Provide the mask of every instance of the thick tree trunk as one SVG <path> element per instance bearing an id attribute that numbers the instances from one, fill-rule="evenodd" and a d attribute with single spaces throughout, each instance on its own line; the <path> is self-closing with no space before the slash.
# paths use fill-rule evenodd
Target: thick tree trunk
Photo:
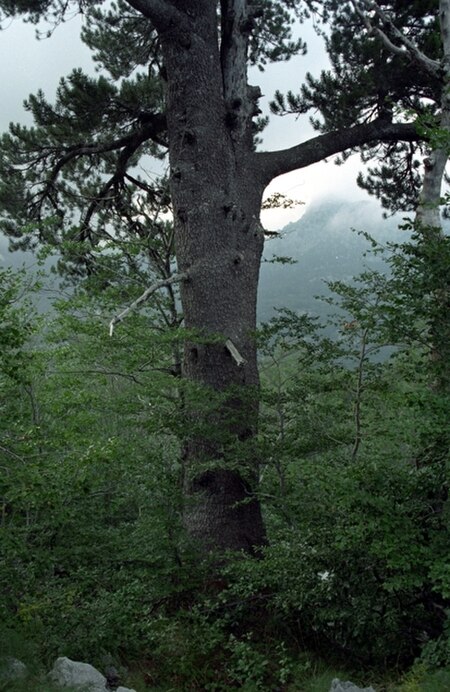
<path id="1" fill-rule="evenodd" d="M 195 433 L 198 410 L 191 410 L 193 432 L 185 442 L 186 500 L 185 523 L 189 533 L 206 549 L 241 549 L 252 552 L 265 542 L 265 533 L 259 505 L 254 493 L 256 459 L 242 458 L 236 465 L 236 449 L 240 444 L 247 449 L 257 426 L 259 384 L 255 341 L 257 284 L 264 237 L 258 220 L 263 186 L 249 164 L 251 153 L 235 136 L 233 119 L 228 116 L 216 32 L 215 3 L 197 2 L 191 10 L 192 31 L 175 30 L 162 35 L 164 62 L 167 73 L 168 128 L 170 145 L 171 186 L 176 237 L 176 252 L 179 271 L 189 274 L 180 289 L 186 329 L 193 331 L 185 348 L 183 375 L 192 382 L 201 385 L 207 397 L 208 390 L 224 399 L 204 415 L 208 430 Z"/>

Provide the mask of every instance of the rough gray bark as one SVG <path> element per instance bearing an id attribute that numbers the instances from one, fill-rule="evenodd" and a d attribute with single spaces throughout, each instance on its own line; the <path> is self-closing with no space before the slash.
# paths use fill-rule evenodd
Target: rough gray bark
<path id="1" fill-rule="evenodd" d="M 214 2 L 191 2 L 187 24 L 160 35 L 167 79 L 167 105 L 172 195 L 178 268 L 189 277 L 180 288 L 186 329 L 198 331 L 200 338 L 186 343 L 183 372 L 188 379 L 220 392 L 233 388 L 233 396 L 211 419 L 211 426 L 230 427 L 230 440 L 247 440 L 256 430 L 257 404 L 239 397 L 239 387 L 257 390 L 259 385 L 254 336 L 256 321 L 256 296 L 259 270 L 264 238 L 258 218 L 264 185 L 258 178 L 253 157 L 248 155 L 251 144 L 251 114 L 248 110 L 247 82 L 244 75 L 223 79 L 222 64 L 228 65 L 227 74 L 236 74 L 236 59 L 245 49 L 232 40 L 219 51 Z M 213 431 L 209 438 L 190 438 L 186 444 L 186 505 L 185 522 L 191 535 L 207 547 L 249 550 L 262 544 L 265 539 L 259 503 L 251 496 L 251 486 L 243 474 L 227 467 L 227 450 L 216 440 Z M 245 361 L 240 366 L 232 357 L 226 345 L 229 339 Z M 239 424 L 229 422 L 229 418 L 235 408 L 239 408 Z"/>
<path id="2" fill-rule="evenodd" d="M 440 215 L 441 190 L 449 153 L 450 139 L 450 6 L 449 0 L 440 0 L 439 6 L 441 37 L 444 53 L 442 64 L 435 67 L 435 75 L 441 74 L 443 85 L 442 91 L 440 127 L 448 136 L 446 146 L 434 147 L 425 161 L 423 184 L 416 215 L 417 224 L 423 228 L 436 229 L 442 234 L 442 223 Z"/>

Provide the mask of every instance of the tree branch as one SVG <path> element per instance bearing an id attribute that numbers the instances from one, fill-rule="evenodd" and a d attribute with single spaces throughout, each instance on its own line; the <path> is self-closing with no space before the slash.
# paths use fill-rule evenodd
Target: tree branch
<path id="1" fill-rule="evenodd" d="M 141 385 L 144 383 L 140 380 L 134 375 L 130 373 L 126 373 L 118 371 L 113 371 L 98 369 L 84 369 L 82 370 L 48 370 L 47 373 L 54 375 L 80 375 L 85 376 L 95 374 L 93 375 L 108 376 L 116 376 L 121 377 L 132 380 L 134 382 Z"/>
<path id="2" fill-rule="evenodd" d="M 142 144 L 150 139 L 160 143 L 158 135 L 166 129 L 166 119 L 164 114 L 155 114 L 146 124 L 128 135 L 104 144 L 87 144 L 75 145 L 68 147 L 51 171 L 48 177 L 43 184 L 43 189 L 34 196 L 39 200 L 34 203 L 39 209 L 42 205 L 44 199 L 49 196 L 59 175 L 65 166 L 75 159 L 84 156 L 91 156 L 124 149 L 120 155 L 117 169 L 112 178 L 104 187 L 100 196 L 102 200 L 120 172 L 124 173 L 124 164 L 137 149 Z"/>
<path id="3" fill-rule="evenodd" d="M 376 35 L 380 38 L 389 51 L 398 55 L 407 55 L 413 59 L 435 77 L 438 76 L 441 66 L 439 61 L 431 59 L 419 49 L 417 45 L 401 32 L 395 25 L 390 17 L 378 4 L 372 0 L 351 0 L 355 10 L 365 24 L 369 34 Z M 374 26 L 369 17 L 366 11 L 374 11 L 386 26 L 387 25 L 401 45 L 394 44 L 383 30 L 378 27 Z"/>
<path id="4" fill-rule="evenodd" d="M 116 169 L 111 177 L 105 184 L 99 194 L 89 206 L 82 223 L 82 234 L 88 227 L 92 217 L 101 206 L 104 201 L 108 199 L 108 193 L 112 188 L 120 183 L 125 177 L 129 160 L 142 144 L 148 140 L 147 132 L 144 127 L 142 130 L 138 131 L 132 136 L 127 144 L 122 150 L 119 155 L 117 161 Z"/>
<path id="5" fill-rule="evenodd" d="M 40 218 L 41 209 L 45 199 L 51 199 L 52 192 L 55 188 L 55 184 L 64 167 L 72 161 L 78 158 L 103 154 L 121 149 L 115 172 L 103 187 L 98 197 L 93 201 L 85 215 L 83 222 L 84 229 L 88 225 L 90 219 L 104 199 L 112 186 L 125 176 L 128 161 L 140 146 L 150 139 L 161 144 L 158 134 L 166 129 L 166 117 L 162 114 L 156 114 L 151 121 L 146 122 L 144 126 L 128 135 L 104 144 L 84 144 L 74 145 L 67 148 L 53 167 L 47 179 L 43 181 L 41 190 L 34 194 L 30 207 L 34 216 Z"/>
<path id="6" fill-rule="evenodd" d="M 417 133 L 415 123 L 393 123 L 380 117 L 371 122 L 340 130 L 319 135 L 291 148 L 272 152 L 255 153 L 255 167 L 262 182 L 266 185 L 274 178 L 285 173 L 311 165 L 343 151 L 364 145 L 378 142 L 413 141 L 424 139 Z"/>
<path id="7" fill-rule="evenodd" d="M 17 460 L 24 464 L 26 463 L 25 459 L 17 454 L 15 452 L 8 448 L 0 444 L 0 450 Z"/>
<path id="8" fill-rule="evenodd" d="M 144 16 L 152 21 L 156 29 L 160 30 L 164 30 L 177 25 L 181 27 L 186 23 L 186 17 L 170 3 L 165 0 L 125 0 L 128 4 Z"/>
<path id="9" fill-rule="evenodd" d="M 188 277 L 188 272 L 183 272 L 172 276 L 154 283 L 128 307 L 111 320 L 109 327 L 110 327 L 110 336 L 113 336 L 114 327 L 117 323 L 121 322 L 127 315 L 150 297 L 150 295 L 160 288 L 166 286 L 186 280 Z"/>

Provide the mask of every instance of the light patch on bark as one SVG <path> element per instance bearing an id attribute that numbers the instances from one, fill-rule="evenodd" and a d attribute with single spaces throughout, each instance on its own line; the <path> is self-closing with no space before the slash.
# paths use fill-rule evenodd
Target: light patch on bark
<path id="1" fill-rule="evenodd" d="M 225 345 L 231 356 L 238 367 L 242 367 L 246 362 L 246 361 L 241 355 L 230 339 L 228 339 L 225 343 Z"/>

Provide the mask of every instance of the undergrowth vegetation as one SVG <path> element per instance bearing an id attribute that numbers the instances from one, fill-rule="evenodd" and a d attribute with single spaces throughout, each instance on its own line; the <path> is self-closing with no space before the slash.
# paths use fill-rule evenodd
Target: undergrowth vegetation
<path id="1" fill-rule="evenodd" d="M 183 469 L 180 439 L 193 420 L 185 413 L 194 400 L 196 409 L 214 405 L 209 394 L 189 386 L 174 375 L 174 358 L 184 337 L 183 329 L 166 330 L 155 306 L 129 318 L 111 339 L 105 325 L 122 297 L 112 290 L 93 295 L 80 292 L 56 303 L 50 315 L 35 315 L 22 275 L 1 271 L 0 474 L 0 650 L 27 661 L 35 690 L 50 690 L 42 674 L 59 654 L 101 666 L 105 656 L 111 656 L 135 689 L 226 690 L 296 690 L 326 692 L 333 677 L 346 676 L 362 684 L 378 684 L 376 690 L 431 691 L 450 688 L 449 559 L 449 391 L 442 374 L 449 365 L 437 357 L 433 339 L 433 288 L 418 238 L 409 243 L 389 248 L 390 274 L 365 273 L 350 285 L 334 283 L 336 316 L 332 333 L 307 316 L 283 311 L 260 330 L 262 416 L 256 451 L 260 462 L 260 493 L 270 542 L 258 559 L 232 554 L 218 566 L 213 555 L 200 559 L 181 527 Z M 448 268 L 450 259 L 447 242 L 438 261 Z"/>

